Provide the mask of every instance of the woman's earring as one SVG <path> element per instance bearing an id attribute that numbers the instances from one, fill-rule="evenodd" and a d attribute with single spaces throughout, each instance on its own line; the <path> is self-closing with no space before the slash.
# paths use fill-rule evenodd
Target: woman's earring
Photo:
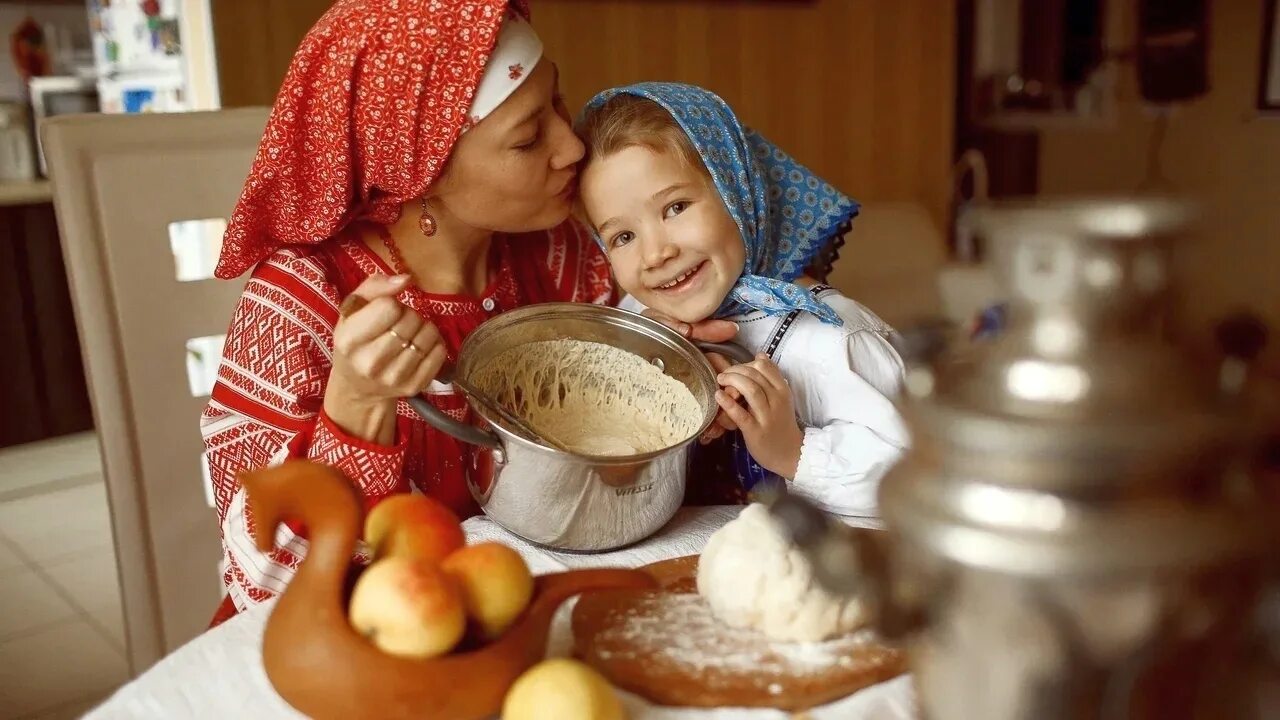
<path id="1" fill-rule="evenodd" d="M 430 237 L 435 235 L 438 228 L 436 219 L 431 214 L 427 203 L 427 199 L 423 196 L 422 201 L 422 211 L 419 220 L 419 227 L 424 236 Z"/>

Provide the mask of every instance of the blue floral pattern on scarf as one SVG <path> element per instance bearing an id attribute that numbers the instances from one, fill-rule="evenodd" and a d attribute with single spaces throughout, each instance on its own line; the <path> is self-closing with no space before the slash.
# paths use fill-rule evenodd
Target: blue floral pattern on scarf
<path id="1" fill-rule="evenodd" d="M 808 311 L 829 324 L 843 325 L 841 318 L 810 291 L 794 282 L 843 225 L 856 215 L 860 206 L 754 131 L 741 125 L 731 108 L 718 96 L 702 88 L 678 83 L 648 82 L 602 91 L 587 104 L 587 113 L 619 94 L 633 95 L 654 101 L 670 113 L 698 151 L 742 237 L 747 251 L 744 272 L 716 314 L 717 318 L 756 309 L 771 315 L 784 315 L 794 310 Z"/>

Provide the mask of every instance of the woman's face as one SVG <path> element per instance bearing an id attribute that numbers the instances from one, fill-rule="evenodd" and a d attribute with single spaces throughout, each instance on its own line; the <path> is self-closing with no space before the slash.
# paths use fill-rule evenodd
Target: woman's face
<path id="1" fill-rule="evenodd" d="M 535 67 L 527 80 L 494 111 L 458 139 L 442 176 L 429 193 L 429 198 L 463 223 L 479 229 L 510 233 L 544 230 L 556 226 L 568 218 L 575 193 L 577 163 L 584 155 L 584 146 L 572 131 L 567 110 L 559 95 L 557 70 L 545 56 Z"/>

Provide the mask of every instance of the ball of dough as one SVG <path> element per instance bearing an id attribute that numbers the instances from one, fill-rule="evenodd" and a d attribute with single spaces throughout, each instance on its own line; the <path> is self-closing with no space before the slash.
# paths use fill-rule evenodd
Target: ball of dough
<path id="1" fill-rule="evenodd" d="M 752 504 L 712 536 L 701 556 L 697 579 L 698 590 L 720 620 L 733 627 L 757 629 L 772 639 L 783 641 L 816 642 L 852 632 L 866 625 L 868 618 L 863 606 L 855 599 L 834 596 L 818 585 L 809 562 L 791 542 L 763 504 Z"/>

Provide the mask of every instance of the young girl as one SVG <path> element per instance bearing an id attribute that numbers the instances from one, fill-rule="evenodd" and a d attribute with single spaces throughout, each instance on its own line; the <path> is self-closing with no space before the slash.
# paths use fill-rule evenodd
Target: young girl
<path id="1" fill-rule="evenodd" d="M 697 452 L 690 500 L 715 503 L 740 501 L 762 481 L 786 481 L 787 488 L 840 515 L 875 516 L 877 483 L 909 441 L 892 401 L 901 382 L 902 362 L 887 340 L 892 330 L 874 314 L 838 291 L 801 276 L 806 268 L 857 213 L 857 205 L 752 130 L 744 128 L 724 101 L 709 91 L 681 84 L 644 83 L 600 93 L 588 104 L 578 128 L 587 147 L 579 188 L 584 211 L 609 259 L 617 282 L 630 296 L 622 306 L 634 311 L 649 307 L 685 323 L 723 317 L 739 324 L 737 343 L 757 353 L 755 362 L 731 367 L 719 375 L 718 403 L 738 430 Z"/>

